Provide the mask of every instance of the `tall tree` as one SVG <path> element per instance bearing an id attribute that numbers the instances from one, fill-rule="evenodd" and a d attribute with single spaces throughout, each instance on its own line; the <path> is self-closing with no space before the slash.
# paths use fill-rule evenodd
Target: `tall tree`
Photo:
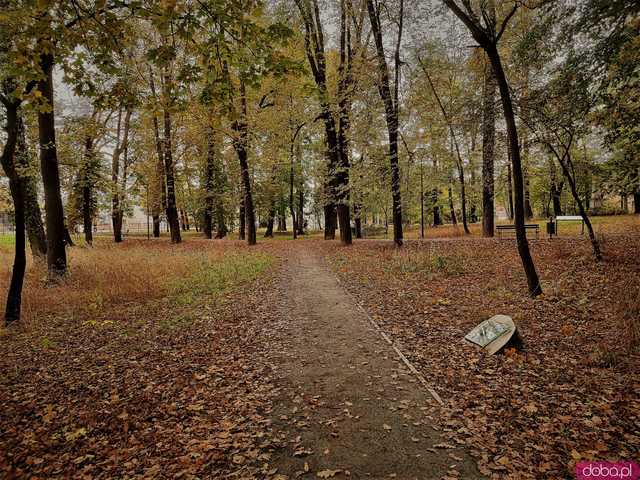
<path id="1" fill-rule="evenodd" d="M 501 96 L 505 121 L 507 128 L 515 194 L 514 217 L 518 250 L 527 279 L 529 294 L 534 297 L 542 293 L 540 282 L 530 251 L 525 228 L 524 195 L 524 189 L 519 141 L 510 89 L 503 66 L 502 61 L 498 48 L 498 44 L 511 19 L 516 12 L 520 3 L 515 0 L 497 28 L 497 20 L 492 17 L 491 9 L 485 4 L 480 5 L 480 15 L 475 11 L 469 2 L 463 1 L 461 6 L 454 0 L 443 0 L 444 4 L 464 23 L 479 46 L 484 49 L 491 63 Z"/>
<path id="2" fill-rule="evenodd" d="M 19 111 L 21 100 L 6 94 L 10 88 L 3 88 L 0 99 L 6 110 L 6 125 L 7 139 L 0 158 L 0 162 L 6 175 L 9 179 L 9 187 L 14 206 L 15 226 L 15 241 L 14 260 L 10 284 L 7 294 L 7 299 L 5 313 L 5 323 L 8 325 L 20 319 L 23 282 L 26 268 L 25 237 L 25 180 L 20 174 L 16 159 L 16 154 L 21 120 Z"/>
<path id="3" fill-rule="evenodd" d="M 395 44 L 394 65 L 394 79 L 392 91 L 390 76 L 385 53 L 380 14 L 383 4 L 371 0 L 367 0 L 367 8 L 371 25 L 376 48 L 376 54 L 378 65 L 378 90 L 384 105 L 388 136 L 388 146 L 391 175 L 392 215 L 394 230 L 394 244 L 400 247 L 403 243 L 402 206 L 398 152 L 399 100 L 400 69 L 401 65 L 400 51 L 402 43 L 404 12 L 404 0 L 399 0 L 399 7 L 397 25 L 397 36 Z"/>
<path id="4" fill-rule="evenodd" d="M 341 0 L 340 51 L 339 79 L 338 84 L 339 112 L 337 121 L 330 105 L 327 79 L 324 32 L 317 0 L 295 0 L 305 28 L 304 38 L 305 52 L 314 79 L 321 112 L 320 116 L 323 121 L 325 129 L 327 168 L 327 180 L 325 186 L 325 239 L 332 239 L 335 235 L 335 224 L 334 217 L 336 209 L 342 243 L 351 244 L 352 240 L 351 232 L 348 185 L 349 179 L 348 138 L 350 96 L 348 91 L 351 87 L 351 45 L 350 38 L 349 7 L 351 3 L 347 0 Z"/>
<path id="5" fill-rule="evenodd" d="M 495 105 L 496 83 L 490 63 L 485 62 L 484 75 L 483 98 L 483 109 L 482 132 L 483 137 L 482 158 L 482 206 L 483 210 L 482 219 L 482 231 L 483 237 L 494 237 L 494 171 L 495 149 Z"/>

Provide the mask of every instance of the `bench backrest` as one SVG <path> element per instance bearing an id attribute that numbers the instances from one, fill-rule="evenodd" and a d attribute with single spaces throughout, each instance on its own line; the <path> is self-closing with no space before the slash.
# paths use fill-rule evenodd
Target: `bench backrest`
<path id="1" fill-rule="evenodd" d="M 556 216 L 555 219 L 557 221 L 581 221 L 584 219 L 580 216 L 574 216 Z"/>

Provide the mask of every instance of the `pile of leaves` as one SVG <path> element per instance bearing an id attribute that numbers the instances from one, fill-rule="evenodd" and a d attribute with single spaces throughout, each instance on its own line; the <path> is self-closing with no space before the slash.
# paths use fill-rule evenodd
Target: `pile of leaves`
<path id="1" fill-rule="evenodd" d="M 178 478 L 260 478 L 270 468 L 269 461 L 276 444 L 269 419 L 274 388 L 269 367 L 260 361 L 267 346 L 261 338 L 263 305 L 273 277 L 265 255 L 230 243 L 226 246 L 235 253 L 207 266 L 208 272 L 195 271 L 193 278 L 171 279 L 173 293 L 158 299 L 106 303 L 73 316 L 56 312 L 25 326 L 0 331 L 0 478 L 46 477 L 87 478 L 173 477 Z M 198 279 L 198 292 L 185 298 L 184 287 L 191 285 L 194 278 Z M 89 275 L 76 264 L 70 275 Z M 113 255 L 126 255 L 131 246 L 113 250 Z M 210 292 L 203 288 L 203 280 L 212 281 Z M 234 274 L 214 273 L 223 266 Z M 194 243 L 189 250 L 210 248 Z M 228 266 L 229 258 L 239 263 Z M 257 267 L 247 276 L 251 265 Z"/>
<path id="2" fill-rule="evenodd" d="M 357 243 L 351 248 L 333 249 L 320 245 L 345 287 L 355 296 L 443 398 L 445 407 L 432 406 L 434 418 L 451 441 L 468 447 L 482 473 L 492 478 L 549 479 L 573 477 L 577 460 L 630 460 L 640 458 L 640 356 L 637 349 L 625 347 L 618 339 L 626 334 L 617 304 L 629 299 L 629 287 L 640 279 L 640 238 L 636 235 L 609 235 L 604 243 L 605 262 L 594 262 L 588 244 L 581 239 L 565 238 L 532 242 L 532 251 L 545 293 L 535 300 L 528 297 L 525 280 L 514 241 L 473 239 L 409 242 L 400 251 L 386 242 L 369 241 Z M 478 323 L 496 314 L 511 315 L 525 340 L 523 350 L 508 349 L 504 355 L 488 356 L 462 339 Z"/>

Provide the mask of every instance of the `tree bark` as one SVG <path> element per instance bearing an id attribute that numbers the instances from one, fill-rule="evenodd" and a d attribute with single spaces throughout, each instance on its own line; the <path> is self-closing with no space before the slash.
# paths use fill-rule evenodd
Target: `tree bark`
<path id="1" fill-rule="evenodd" d="M 41 171 L 44 189 L 46 220 L 47 252 L 47 262 L 50 278 L 55 279 L 66 274 L 67 268 L 67 262 L 65 246 L 65 221 L 60 186 L 59 166 L 57 156 L 55 130 L 53 82 L 53 73 L 54 58 L 52 52 L 40 55 L 40 65 L 43 75 L 37 87 L 49 107 L 45 110 L 39 110 L 38 115 L 38 121 Z"/>
<path id="2" fill-rule="evenodd" d="M 403 9 L 403 0 L 400 0 L 400 17 L 395 56 L 395 89 L 392 97 L 389 71 L 385 55 L 378 9 L 374 4 L 373 0 L 367 0 L 367 8 L 375 42 L 378 66 L 378 89 L 385 108 L 385 117 L 388 133 L 388 144 L 391 175 L 392 215 L 394 230 L 394 242 L 396 246 L 402 246 L 403 242 L 402 208 L 398 154 L 398 96 L 400 60 L 399 55 L 402 33 Z"/>
<path id="3" fill-rule="evenodd" d="M 24 182 L 16 168 L 15 156 L 19 133 L 19 109 L 20 101 L 7 101 L 3 100 L 7 113 L 6 129 L 7 137 L 0 160 L 4 171 L 9 179 L 9 186 L 14 206 L 15 224 L 15 239 L 14 260 L 10 284 L 8 289 L 5 313 L 5 324 L 7 325 L 20 320 L 22 291 L 26 267 L 25 214 L 25 201 Z"/>
<path id="4" fill-rule="evenodd" d="M 128 151 L 128 140 L 132 110 L 131 106 L 127 105 L 125 113 L 122 137 L 120 139 L 121 125 L 121 114 L 119 114 L 116 141 L 116 146 L 113 151 L 112 162 L 112 223 L 114 240 L 117 244 L 122 241 L 123 212 L 122 208 L 123 194 L 121 184 L 125 182 L 126 174 L 126 166 Z M 124 162 L 122 180 L 120 177 L 120 158 L 123 153 L 125 158 Z"/>
<path id="5" fill-rule="evenodd" d="M 561 195 L 564 184 L 562 181 L 558 182 L 556 176 L 555 167 L 552 165 L 551 169 L 550 194 L 552 202 L 554 214 L 555 216 L 559 216 L 563 215 L 561 201 Z"/>
<path id="6" fill-rule="evenodd" d="M 181 243 L 181 235 L 176 200 L 174 167 L 172 155 L 172 125 L 170 106 L 172 105 L 171 92 L 172 79 L 168 67 L 165 66 L 163 71 L 164 109 L 163 113 L 164 119 L 164 146 L 163 151 L 167 198 L 166 207 L 166 215 L 170 230 L 172 243 Z"/>
<path id="7" fill-rule="evenodd" d="M 245 198 L 243 193 L 240 203 L 239 214 L 239 237 L 238 235 L 239 240 L 245 240 L 246 236 L 246 221 L 245 204 L 244 206 Z"/>
<path id="8" fill-rule="evenodd" d="M 505 120 L 507 127 L 513 172 L 513 179 L 515 194 L 514 217 L 518 250 L 527 279 L 529 294 L 533 297 L 540 295 L 542 291 L 536 269 L 531 256 L 525 228 L 524 195 L 523 176 L 515 117 L 509 87 L 496 45 L 491 45 L 485 48 L 490 59 L 500 92 L 502 101 Z"/>
<path id="9" fill-rule="evenodd" d="M 273 231 L 275 215 L 275 200 L 272 199 L 269 209 L 268 214 L 267 220 L 267 224 L 264 236 L 266 238 L 273 238 Z"/>
<path id="10" fill-rule="evenodd" d="M 155 143 L 157 157 L 156 166 L 156 198 L 154 199 L 153 216 L 153 234 L 154 238 L 159 238 L 161 221 L 160 212 L 166 209 L 166 182 L 164 170 L 164 145 L 160 135 L 159 122 L 156 114 L 153 112 L 153 123 Z M 149 77 L 149 82 L 151 91 L 154 98 L 156 98 L 155 83 L 153 73 L 150 68 Z"/>
<path id="11" fill-rule="evenodd" d="M 35 258 L 46 258 L 47 250 L 46 237 L 40 207 L 38 201 L 38 197 L 36 180 L 31 173 L 32 167 L 32 162 L 26 139 L 24 122 L 19 109 L 17 115 L 17 137 L 14 158 L 14 162 L 18 169 L 25 173 L 20 176 L 24 198 L 24 218 L 26 231 L 32 255 Z"/>
<path id="12" fill-rule="evenodd" d="M 214 198 L 214 187 L 215 157 L 216 155 L 213 128 L 208 128 L 207 137 L 207 155 L 204 176 L 204 188 L 205 200 L 203 222 L 203 232 L 206 238 L 212 239 L 213 233 Z"/>
<path id="13" fill-rule="evenodd" d="M 82 189 L 82 206 L 83 228 L 86 245 L 92 246 L 93 241 L 93 205 L 94 201 L 93 186 L 93 170 L 94 158 L 93 137 L 88 134 L 85 139 L 85 156 L 83 168 Z"/>
<path id="14" fill-rule="evenodd" d="M 483 136 L 482 163 L 482 231 L 483 237 L 494 237 L 494 172 L 495 150 L 495 103 L 496 85 L 494 76 L 491 68 L 491 64 L 487 63 L 484 74 L 483 122 L 482 132 Z"/>
<path id="15" fill-rule="evenodd" d="M 567 158 L 564 162 L 560 161 L 565 178 L 569 185 L 573 197 L 578 208 L 578 210 L 587 228 L 592 247 L 596 260 L 602 260 L 602 256 L 599 244 L 594 232 L 591 222 L 578 193 L 575 180 L 571 174 L 567 164 L 565 162 L 570 162 L 572 161 L 568 158 L 569 152 L 567 152 Z"/>
<path id="16" fill-rule="evenodd" d="M 496 31 L 495 25 L 488 25 L 489 31 L 485 30 L 479 23 L 475 15 L 469 15 L 471 7 L 467 1 L 463 4 L 467 13 L 453 0 L 443 0 L 448 7 L 467 27 L 474 38 L 485 51 L 489 57 L 501 96 L 511 155 L 515 193 L 515 224 L 517 245 L 527 280 L 529 293 L 533 297 L 540 295 L 542 291 L 537 273 L 530 252 L 525 228 L 524 191 L 522 168 L 517 130 L 509 86 L 506 77 L 498 50 L 497 45 L 509 21 L 517 11 L 518 3 L 514 3 L 511 10 L 503 20 L 500 30 Z M 482 12 L 491 16 L 491 12 L 484 11 Z"/>
<path id="17" fill-rule="evenodd" d="M 510 155 L 509 153 L 509 162 L 507 165 L 507 183 L 508 205 L 508 216 L 511 221 L 514 217 L 513 192 L 512 174 Z"/>
<path id="18" fill-rule="evenodd" d="M 234 129 L 236 133 L 236 137 L 233 142 L 240 165 L 240 169 L 242 185 L 242 190 L 244 199 L 243 203 L 245 216 L 246 232 L 246 240 L 248 245 L 255 245 L 257 240 L 256 235 L 255 212 L 253 203 L 251 181 L 249 173 L 248 158 L 248 133 L 246 92 L 244 80 L 240 78 L 240 90 L 241 110 L 240 119 L 234 122 Z"/>
<path id="19" fill-rule="evenodd" d="M 452 186 L 451 179 L 448 186 L 448 200 L 450 212 L 451 220 L 452 223 L 455 227 L 457 224 L 457 218 L 454 205 L 452 193 Z"/>
<path id="20" fill-rule="evenodd" d="M 304 181 L 301 177 L 300 183 L 298 187 L 298 211 L 297 215 L 298 225 L 298 234 L 303 235 L 305 234 L 305 227 L 304 204 Z M 300 176 L 302 177 L 302 171 Z"/>
<path id="21" fill-rule="evenodd" d="M 347 29 L 344 0 L 341 4 L 341 56 L 339 88 L 339 113 L 338 126 L 341 132 L 337 131 L 336 123 L 328 98 L 323 32 L 317 0 L 308 3 L 303 0 L 296 0 L 305 28 L 305 51 L 315 82 L 320 103 L 321 117 L 325 127 L 325 136 L 328 179 L 325 184 L 325 218 L 324 239 L 335 239 L 336 215 L 340 225 L 341 242 L 351 244 L 350 215 L 348 201 L 348 153 L 346 149 L 346 132 L 348 128 L 348 119 L 349 97 L 346 90 L 349 80 L 345 67 L 346 56 L 346 35 Z"/>

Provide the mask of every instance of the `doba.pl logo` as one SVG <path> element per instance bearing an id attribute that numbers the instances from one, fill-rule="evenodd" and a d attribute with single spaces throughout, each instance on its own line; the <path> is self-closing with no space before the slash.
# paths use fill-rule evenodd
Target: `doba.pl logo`
<path id="1" fill-rule="evenodd" d="M 618 462 L 595 462 L 581 461 L 576 466 L 576 474 L 577 480 L 636 480 L 640 479 L 640 465 L 634 462 L 628 462 L 624 461 Z"/>

